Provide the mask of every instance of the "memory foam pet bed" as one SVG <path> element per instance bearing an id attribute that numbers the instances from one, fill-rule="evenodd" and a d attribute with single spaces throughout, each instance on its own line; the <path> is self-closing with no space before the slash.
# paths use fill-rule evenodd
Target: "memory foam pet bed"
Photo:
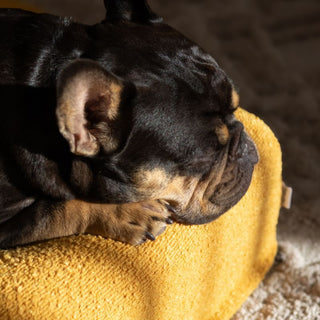
<path id="1" fill-rule="evenodd" d="M 254 140 L 259 151 L 260 160 L 255 168 L 251 185 L 247 193 L 238 204 L 214 222 L 205 225 L 189 226 L 174 224 L 154 242 L 149 242 L 139 247 L 134 247 L 110 240 L 88 235 L 68 237 L 10 250 L 0 250 L 0 320 L 12 319 L 31 320 L 83 319 L 170 320 L 184 320 L 229 319 L 257 286 L 273 263 L 277 248 L 276 235 L 276 227 L 281 201 L 281 151 L 277 140 L 269 128 L 257 117 L 243 110 L 239 110 L 236 114 L 238 119 L 243 122 L 247 131 Z"/>

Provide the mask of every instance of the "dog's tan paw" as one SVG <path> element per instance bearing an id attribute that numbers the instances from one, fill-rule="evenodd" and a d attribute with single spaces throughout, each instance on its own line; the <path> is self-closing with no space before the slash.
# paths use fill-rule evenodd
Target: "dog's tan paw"
<path id="1" fill-rule="evenodd" d="M 98 222 L 88 230 L 89 233 L 98 234 L 109 238 L 136 246 L 141 244 L 148 240 L 148 239 L 153 241 L 161 234 L 165 231 L 167 224 L 172 224 L 173 222 L 170 217 L 175 213 L 175 209 L 167 202 L 163 200 L 151 200 L 141 202 L 112 205 L 112 210 L 110 213 L 110 205 L 108 214 L 101 214 Z"/>
<path id="2" fill-rule="evenodd" d="M 150 201 L 146 201 L 135 203 L 118 205 L 116 212 L 116 214 L 119 219 L 119 232 L 117 240 L 128 243 L 135 246 L 143 243 L 148 239 L 153 241 L 161 234 L 165 231 L 167 224 L 172 224 L 173 222 L 170 217 L 174 210 L 168 203 L 162 200 L 152 200 Z"/>

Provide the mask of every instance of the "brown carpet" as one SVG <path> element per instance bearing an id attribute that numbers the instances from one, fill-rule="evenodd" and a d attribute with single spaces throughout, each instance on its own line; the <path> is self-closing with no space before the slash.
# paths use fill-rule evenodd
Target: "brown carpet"
<path id="1" fill-rule="evenodd" d="M 293 206 L 291 210 L 282 212 L 279 220 L 278 236 L 283 254 L 284 261 L 274 268 L 233 319 L 272 319 L 312 320 L 320 319 L 320 145 L 320 0 L 314 0 L 173 0 L 150 0 L 151 5 L 155 11 L 165 17 L 165 21 L 178 29 L 206 49 L 225 68 L 240 90 L 242 107 L 258 115 L 270 126 L 278 137 L 283 148 L 284 180 L 294 188 Z M 54 13 L 74 16 L 80 21 L 90 23 L 100 20 L 105 15 L 101 0 L 28 0 L 32 3 Z"/>

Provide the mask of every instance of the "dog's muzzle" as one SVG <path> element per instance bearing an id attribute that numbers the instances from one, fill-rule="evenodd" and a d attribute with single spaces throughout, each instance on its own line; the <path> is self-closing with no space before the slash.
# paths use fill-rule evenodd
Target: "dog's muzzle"
<path id="1" fill-rule="evenodd" d="M 259 158 L 255 144 L 245 131 L 243 125 L 238 121 L 234 121 L 229 128 L 230 136 L 228 144 L 224 150 L 218 157 L 214 163 L 210 172 L 207 176 L 200 180 L 186 208 L 176 218 L 177 221 L 189 224 L 198 224 L 207 223 L 217 218 L 236 204 L 246 193 L 250 185 L 255 164 L 258 162 Z"/>

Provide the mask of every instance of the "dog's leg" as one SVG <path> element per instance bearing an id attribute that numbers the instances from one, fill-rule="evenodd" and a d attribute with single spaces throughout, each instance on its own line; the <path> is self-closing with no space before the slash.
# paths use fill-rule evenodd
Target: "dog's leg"
<path id="1" fill-rule="evenodd" d="M 90 203 L 78 200 L 70 200 L 72 201 L 60 202 L 38 201 L 22 211 L 11 219 L 0 225 L 0 248 L 7 248 L 16 246 L 70 235 L 87 233 L 94 234 L 120 241 L 134 245 L 139 245 L 148 239 L 153 240 L 166 229 L 166 224 L 171 224 L 172 222 L 170 218 L 173 208 L 164 201 L 158 200 L 154 200 L 134 203 L 120 204 L 102 204 Z"/>

